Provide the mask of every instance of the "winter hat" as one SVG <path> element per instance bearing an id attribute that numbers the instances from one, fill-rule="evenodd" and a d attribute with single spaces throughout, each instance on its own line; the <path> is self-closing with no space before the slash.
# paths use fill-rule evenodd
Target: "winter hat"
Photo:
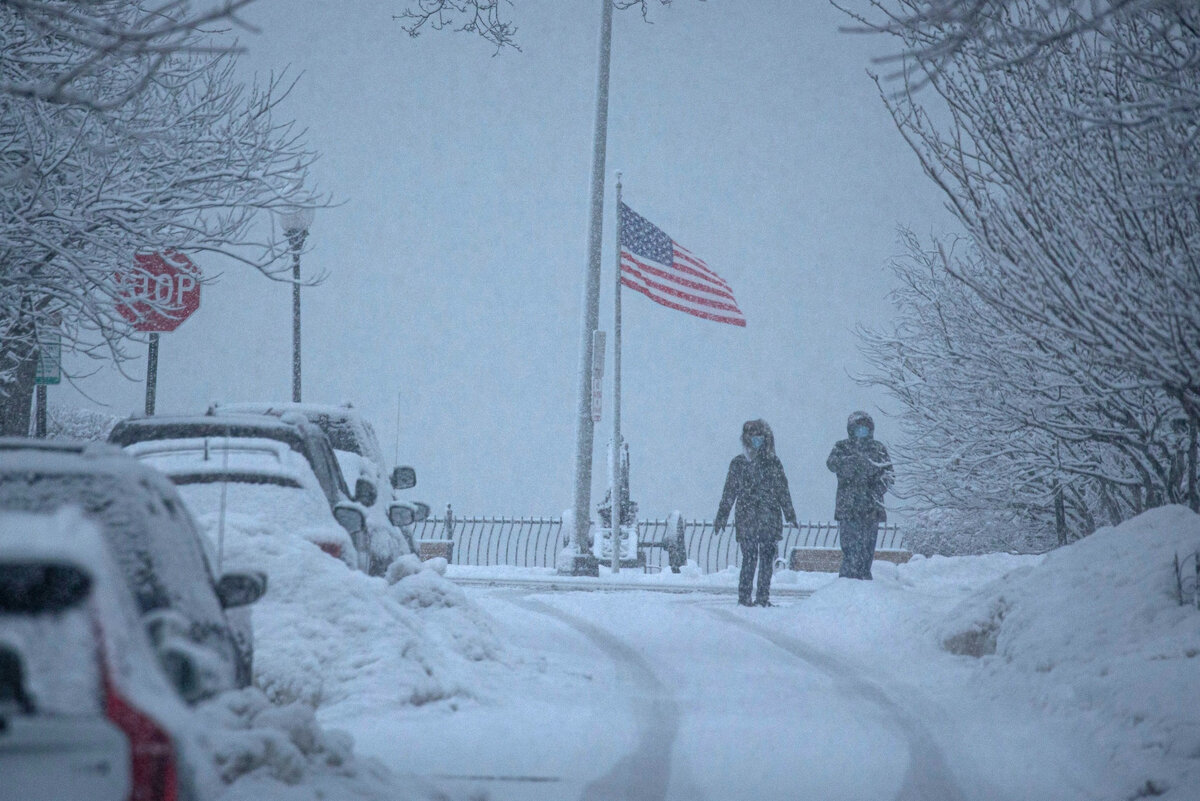
<path id="1" fill-rule="evenodd" d="M 764 455 L 774 455 L 775 447 L 773 433 L 765 420 L 759 419 L 744 422 L 741 441 L 746 451 L 753 452 L 751 441 L 751 436 L 762 436 L 764 440 L 763 447 L 758 451 Z"/>
<path id="2" fill-rule="evenodd" d="M 854 436 L 854 429 L 860 425 L 866 425 L 873 436 L 875 426 L 873 420 L 869 414 L 864 411 L 855 411 L 849 416 L 847 424 L 847 431 L 850 436 Z"/>

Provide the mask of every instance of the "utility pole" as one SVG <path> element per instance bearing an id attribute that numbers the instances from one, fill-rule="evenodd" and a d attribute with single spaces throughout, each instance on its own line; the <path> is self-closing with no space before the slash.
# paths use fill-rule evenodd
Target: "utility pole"
<path id="1" fill-rule="evenodd" d="M 602 228 L 612 20 L 612 0 L 601 0 L 602 12 L 598 67 L 591 181 L 591 210 L 581 328 L 577 407 L 577 431 L 573 505 L 575 524 L 575 545 L 579 554 L 585 554 L 589 539 L 594 427 L 591 415 L 591 378 L 593 358 L 592 348 L 593 332 L 598 327 L 602 237 Z"/>
<path id="2" fill-rule="evenodd" d="M 621 172 L 616 172 L 616 228 L 614 306 L 613 402 L 612 481 L 611 499 L 612 545 L 611 572 L 615 574 L 620 572 L 620 552 L 621 520 L 623 509 L 623 483 L 621 436 L 621 345 L 622 341 L 621 314 L 621 249 L 620 244 L 621 230 L 620 213 L 622 184 Z"/>
<path id="3" fill-rule="evenodd" d="M 301 325 L 300 280 L 300 256 L 314 218 L 315 210 L 309 207 L 296 206 L 287 208 L 279 212 L 279 217 L 292 253 L 293 279 L 292 286 L 293 325 L 292 374 L 292 401 L 297 403 L 301 402 Z"/>

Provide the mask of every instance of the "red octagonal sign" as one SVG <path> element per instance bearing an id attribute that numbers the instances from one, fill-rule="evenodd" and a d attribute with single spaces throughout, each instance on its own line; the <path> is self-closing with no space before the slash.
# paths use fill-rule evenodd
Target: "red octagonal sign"
<path id="1" fill-rule="evenodd" d="M 133 269 L 116 274 L 119 298 L 117 310 L 138 332 L 172 332 L 200 306 L 200 270 L 186 255 L 170 249 L 162 252 L 135 254 Z"/>

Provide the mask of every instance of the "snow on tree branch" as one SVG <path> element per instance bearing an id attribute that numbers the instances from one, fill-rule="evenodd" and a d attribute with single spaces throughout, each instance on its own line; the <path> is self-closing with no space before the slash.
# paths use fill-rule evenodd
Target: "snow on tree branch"
<path id="1" fill-rule="evenodd" d="M 411 4 L 394 17 L 404 21 L 402 28 L 412 37 L 419 36 L 426 28 L 438 31 L 448 28 L 453 31 L 475 34 L 494 46 L 497 53 L 506 48 L 521 49 L 517 41 L 517 27 L 508 20 L 503 12 L 503 6 L 514 7 L 512 0 L 412 0 Z M 622 10 L 638 6 L 644 20 L 648 21 L 649 4 L 654 0 L 612 0 L 613 7 Z M 660 5 L 669 6 L 673 0 L 656 0 Z"/>
<path id="2" fill-rule="evenodd" d="M 249 28 L 237 14 L 254 0 L 225 0 L 212 6 L 195 10 L 184 0 L 164 0 L 160 2 L 116 2 L 109 0 L 0 0 L 0 26 L 7 30 L 22 29 L 34 35 L 5 40 L 6 69 L 0 80 L 0 94 L 4 94 L 109 111 L 129 101 L 146 87 L 171 54 L 211 52 L 219 48 L 198 42 L 194 34 L 204 26 L 220 23 Z M 106 85 L 104 94 L 97 94 L 93 80 L 114 66 L 126 67 L 135 61 L 140 68 L 127 73 L 124 84 Z M 54 63 L 54 69 L 46 70 L 47 58 Z"/>
<path id="3" fill-rule="evenodd" d="M 234 76 L 237 54 L 225 38 L 195 29 L 198 20 L 224 19 L 246 3 L 227 2 L 198 15 L 185 3 L 23 2 L 0 2 L 0 36 L 6 43 L 6 58 L 0 62 L 0 86 L 62 87 L 62 90 L 0 93 L 0 426 L 6 433 L 24 433 L 39 339 L 52 319 L 62 319 L 63 344 L 78 354 L 122 362 L 131 328 L 116 309 L 123 294 L 115 273 L 139 251 L 176 249 L 193 253 L 221 253 L 274 277 L 288 243 L 252 223 L 263 211 L 327 202 L 309 186 L 308 172 L 316 157 L 293 121 L 277 119 L 277 105 L 291 85 L 275 76 L 260 86 L 245 85 Z M 105 50 L 98 59 L 95 37 L 103 33 L 129 45 Z M 103 69 L 79 71 L 80 64 L 103 65 Z"/>

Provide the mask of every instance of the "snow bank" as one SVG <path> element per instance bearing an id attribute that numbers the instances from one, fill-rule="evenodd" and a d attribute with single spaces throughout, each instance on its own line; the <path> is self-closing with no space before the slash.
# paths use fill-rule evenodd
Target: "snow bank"
<path id="1" fill-rule="evenodd" d="M 219 801 L 293 801 L 342 798 L 393 800 L 428 798 L 434 794 L 394 776 L 378 761 L 354 757 L 351 737 L 345 732 L 324 730 L 316 721 L 312 708 L 298 702 L 277 706 L 258 689 L 249 688 L 224 694 L 198 708 L 197 715 L 206 728 L 206 738 L 217 778 L 207 790 L 206 797 Z"/>
<path id="2" fill-rule="evenodd" d="M 465 598 L 461 591 L 431 568 L 395 577 L 393 583 L 352 570 L 302 538 L 279 532 L 267 515 L 230 514 L 225 521 L 225 565 L 264 570 L 270 578 L 267 594 L 251 608 L 255 635 L 255 683 L 276 705 L 300 701 L 319 710 L 336 706 L 340 716 L 472 695 L 473 680 L 463 671 L 471 662 L 497 658 L 501 651 L 487 617 Z M 198 522 L 215 539 L 216 515 L 203 515 Z"/>
<path id="3" fill-rule="evenodd" d="M 1200 517 L 1179 506 L 1155 510 L 1043 556 L 916 557 L 904 566 L 875 562 L 873 582 L 837 579 L 820 588 L 789 615 L 785 609 L 765 620 L 814 645 L 880 687 L 899 704 L 928 722 L 964 786 L 976 787 L 981 798 L 1021 797 L 1022 786 L 1057 786 L 1064 798 L 1120 800 L 1157 796 L 1174 801 L 1197 801 L 1200 773 L 1200 611 L 1176 603 L 1173 557 L 1200 548 Z"/>
<path id="4" fill-rule="evenodd" d="M 1102 529 L 1073 545 L 1053 551 L 1038 563 L 1001 577 L 957 607 L 939 631 L 944 646 L 953 652 L 978 656 L 994 692 L 1020 693 L 1041 711 L 1074 718 L 1116 764 L 1135 777 L 1129 792 L 1182 800 L 1200 797 L 1200 661 L 1200 611 L 1177 603 L 1172 558 L 1200 549 L 1200 517 L 1181 506 L 1154 509 L 1117 527 Z"/>

